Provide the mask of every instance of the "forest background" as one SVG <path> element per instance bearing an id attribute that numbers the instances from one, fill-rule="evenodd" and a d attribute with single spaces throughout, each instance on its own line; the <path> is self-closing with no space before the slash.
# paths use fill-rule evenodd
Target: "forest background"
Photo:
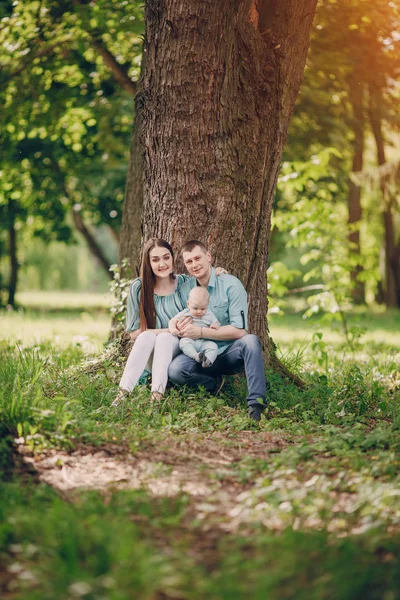
<path id="1" fill-rule="evenodd" d="M 72 2 L 68 12 L 64 3 L 35 3 L 2 3 L 1 52 L 2 73 L 0 130 L 2 148 L 0 194 L 0 300 L 2 305 L 17 306 L 17 290 L 51 290 L 106 291 L 110 265 L 118 261 L 118 243 L 132 129 L 136 83 L 139 77 L 144 23 L 140 3 L 100 2 Z M 279 300 L 288 290 L 307 287 L 310 309 L 334 311 L 351 303 L 396 307 L 400 306 L 400 224 L 398 194 L 399 162 L 398 139 L 399 114 L 398 105 L 399 85 L 398 8 L 394 2 L 363 2 L 320 2 L 315 20 L 306 71 L 290 128 L 274 206 L 274 223 L 271 243 L 269 284 L 275 310 L 284 306 Z"/>

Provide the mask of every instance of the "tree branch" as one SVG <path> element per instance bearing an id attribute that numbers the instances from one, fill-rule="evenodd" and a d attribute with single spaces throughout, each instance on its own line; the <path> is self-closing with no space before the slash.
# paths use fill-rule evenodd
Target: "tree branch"
<path id="1" fill-rule="evenodd" d="M 109 67 L 118 83 L 134 97 L 137 91 L 137 85 L 131 80 L 125 67 L 119 64 L 100 38 L 92 36 L 89 33 L 91 44 L 103 59 L 105 64 Z"/>
<path id="2" fill-rule="evenodd" d="M 109 269 L 110 269 L 110 264 L 104 255 L 100 247 L 94 237 L 90 231 L 83 222 L 81 214 L 77 211 L 73 209 L 72 213 L 75 226 L 85 239 L 91 252 L 98 260 L 101 265 L 107 273 L 108 278 L 113 280 L 113 276 Z"/>

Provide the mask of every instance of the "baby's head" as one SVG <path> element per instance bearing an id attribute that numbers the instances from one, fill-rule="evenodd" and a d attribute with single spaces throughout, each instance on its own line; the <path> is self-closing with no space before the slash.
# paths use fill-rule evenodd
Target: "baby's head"
<path id="1" fill-rule="evenodd" d="M 206 312 L 208 308 L 209 299 L 209 295 L 208 291 L 204 288 L 197 286 L 192 289 L 189 295 L 187 303 L 189 309 L 192 315 L 193 316 L 198 318 L 203 316 Z"/>

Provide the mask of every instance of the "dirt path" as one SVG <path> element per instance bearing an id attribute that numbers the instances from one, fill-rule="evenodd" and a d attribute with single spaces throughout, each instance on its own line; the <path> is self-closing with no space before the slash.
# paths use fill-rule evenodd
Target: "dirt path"
<path id="1" fill-rule="evenodd" d="M 266 461 L 289 444 L 282 435 L 265 432 L 241 432 L 231 436 L 220 434 L 167 437 L 154 443 L 147 442 L 134 454 L 125 448 L 111 444 L 98 448 L 82 447 L 71 453 L 53 449 L 34 455 L 23 444 L 18 447 L 27 464 L 34 468 L 40 480 L 50 485 L 65 497 L 82 490 L 99 490 L 105 492 L 124 489 L 144 489 L 152 496 L 172 497 L 183 493 L 188 495 L 193 512 L 199 520 L 214 514 L 223 528 L 228 529 L 241 495 L 255 484 L 253 480 L 241 481 L 240 468 L 242 461 Z"/>

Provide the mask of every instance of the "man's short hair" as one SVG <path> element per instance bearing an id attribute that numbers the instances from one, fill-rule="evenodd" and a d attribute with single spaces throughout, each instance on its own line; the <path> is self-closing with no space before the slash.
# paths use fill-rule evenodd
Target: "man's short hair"
<path id="1" fill-rule="evenodd" d="M 186 242 L 182 248 L 181 250 L 181 254 L 183 254 L 183 252 L 190 252 L 196 247 L 200 247 L 200 248 L 204 253 L 208 253 L 208 249 L 204 243 L 200 241 L 196 240 L 191 240 L 187 242 Z"/>

